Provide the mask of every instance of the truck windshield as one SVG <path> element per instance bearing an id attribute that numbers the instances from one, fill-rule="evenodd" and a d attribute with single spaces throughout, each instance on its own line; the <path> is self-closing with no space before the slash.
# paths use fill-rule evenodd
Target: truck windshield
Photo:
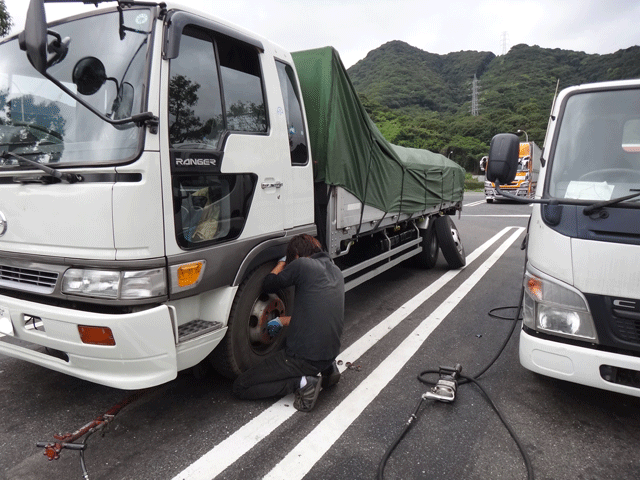
<path id="1" fill-rule="evenodd" d="M 604 201 L 628 195 L 640 187 L 640 90 L 636 89 L 589 92 L 576 94 L 568 98 L 562 115 L 560 128 L 552 158 L 550 160 L 550 177 L 548 185 L 548 192 L 552 197 Z"/>
<path id="2" fill-rule="evenodd" d="M 0 154 L 7 151 L 30 158 L 42 163 L 88 165 L 129 160 L 136 156 L 141 145 L 142 128 L 131 123 L 115 127 L 102 120 L 41 75 L 29 62 L 25 52 L 20 50 L 17 37 L 0 44 Z M 101 13 L 48 27 L 70 40 L 68 52 L 62 61 L 50 67 L 47 72 L 74 92 L 85 91 L 77 94 L 107 116 L 115 119 L 126 118 L 141 111 L 144 106 L 144 86 L 149 47 L 152 15 L 149 9 L 135 9 L 123 11 L 122 23 L 117 11 Z M 94 91 L 88 92 L 73 83 L 74 71 L 77 79 L 79 69 L 101 62 L 105 69 Z M 15 159 L 4 159 L 2 165 L 18 164 Z"/>
<path id="3" fill-rule="evenodd" d="M 519 158 L 518 163 L 518 167 L 517 171 L 520 172 L 528 172 L 529 170 L 530 156 L 525 156 L 527 157 L 523 157 Z"/>

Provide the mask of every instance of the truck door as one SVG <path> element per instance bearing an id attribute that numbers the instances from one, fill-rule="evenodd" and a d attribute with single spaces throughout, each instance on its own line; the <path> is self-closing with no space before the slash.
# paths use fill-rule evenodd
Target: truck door
<path id="1" fill-rule="evenodd" d="M 313 193 L 312 172 L 310 162 L 308 136 L 303 111 L 301 97 L 293 68 L 288 64 L 282 61 L 275 61 L 283 100 L 283 112 L 278 111 L 277 121 L 286 121 L 287 141 L 290 152 L 290 158 L 283 162 L 288 185 L 285 201 L 286 209 L 285 225 L 287 229 L 313 222 Z"/>
<path id="2" fill-rule="evenodd" d="M 262 72 L 258 47 L 247 40 L 237 39 L 197 24 L 190 25 L 190 17 L 175 15 L 171 21 L 186 23 L 180 33 L 175 32 L 168 47 L 170 55 L 169 92 L 169 135 L 176 234 L 179 246 L 187 249 L 242 237 L 260 237 L 282 232 L 284 228 L 283 179 L 283 163 L 273 138 L 269 132 Z"/>

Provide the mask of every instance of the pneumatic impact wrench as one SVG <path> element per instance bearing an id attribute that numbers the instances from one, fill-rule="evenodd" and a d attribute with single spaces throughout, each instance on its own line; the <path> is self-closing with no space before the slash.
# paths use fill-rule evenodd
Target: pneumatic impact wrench
<path id="1" fill-rule="evenodd" d="M 436 385 L 424 394 L 422 398 L 437 400 L 443 402 L 450 403 L 454 401 L 457 389 L 459 376 L 462 370 L 462 366 L 457 363 L 455 367 L 440 366 L 439 371 L 440 377 Z"/>

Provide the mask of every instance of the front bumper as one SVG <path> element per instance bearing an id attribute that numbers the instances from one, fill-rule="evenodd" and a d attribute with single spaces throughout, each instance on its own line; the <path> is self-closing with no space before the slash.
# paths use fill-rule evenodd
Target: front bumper
<path id="1" fill-rule="evenodd" d="M 602 377 L 600 366 L 607 366 L 640 372 L 640 357 L 619 354 L 583 347 L 568 344 L 536 337 L 521 329 L 519 348 L 520 363 L 529 370 L 547 376 L 580 384 L 633 396 L 640 397 L 640 388 L 609 382 Z"/>
<path id="2" fill-rule="evenodd" d="M 485 187 L 484 191 L 486 199 L 503 199 L 507 198 L 498 193 L 495 188 Z M 527 197 L 529 193 L 527 189 L 513 189 L 509 188 L 501 187 L 501 190 L 507 193 L 521 197 Z"/>
<path id="3" fill-rule="evenodd" d="M 5 318 L 10 318 L 15 336 L 0 335 L 0 353 L 32 363 L 85 380 L 116 388 L 133 390 L 158 385 L 177 378 L 176 337 L 169 307 L 162 305 L 138 312 L 120 315 L 95 313 L 45 305 L 0 295 L 0 307 Z M 115 346 L 106 346 L 86 344 L 81 341 L 77 325 L 110 327 L 115 341 Z M 48 354 L 43 347 L 66 353 L 66 360 Z"/>

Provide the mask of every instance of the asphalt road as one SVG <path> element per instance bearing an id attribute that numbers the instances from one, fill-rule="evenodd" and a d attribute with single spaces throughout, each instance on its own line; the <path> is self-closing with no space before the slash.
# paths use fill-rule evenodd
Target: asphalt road
<path id="1" fill-rule="evenodd" d="M 488 316 L 491 309 L 517 305 L 525 255 L 520 249 L 530 206 L 510 203 L 485 204 L 482 194 L 467 194 L 461 219 L 455 219 L 467 252 L 467 267 L 458 271 L 449 271 L 441 255 L 434 270 L 422 270 L 405 263 L 347 293 L 341 383 L 321 393 L 315 409 L 307 414 L 295 411 L 291 398 L 241 402 L 232 396 L 230 382 L 210 372 L 201 379 L 186 371 L 173 381 L 150 391 L 121 411 L 103 436 L 94 434 L 87 443 L 86 462 L 90 480 L 143 479 L 373 479 L 386 449 L 398 437 L 428 387 L 417 380 L 418 373 L 460 363 L 464 374 L 475 375 L 492 359 L 509 334 L 513 322 Z M 640 479 L 640 399 L 578 386 L 533 374 L 520 366 L 517 353 L 518 328 L 501 355 L 480 381 L 529 454 L 536 480 Z M 7 357 L 0 357 L 0 478 L 10 480 L 59 478 L 82 479 L 78 452 L 63 451 L 59 460 L 47 461 L 36 441 L 52 441 L 54 434 L 75 431 L 129 396 L 129 392 L 99 386 Z M 423 401 L 412 427 L 390 457 L 385 470 L 385 479 L 527 479 L 525 464 L 513 440 L 478 388 L 468 384 L 459 386 L 455 402 L 447 404 L 430 400 Z M 515 313 L 513 308 L 497 312 L 507 318 Z"/>

